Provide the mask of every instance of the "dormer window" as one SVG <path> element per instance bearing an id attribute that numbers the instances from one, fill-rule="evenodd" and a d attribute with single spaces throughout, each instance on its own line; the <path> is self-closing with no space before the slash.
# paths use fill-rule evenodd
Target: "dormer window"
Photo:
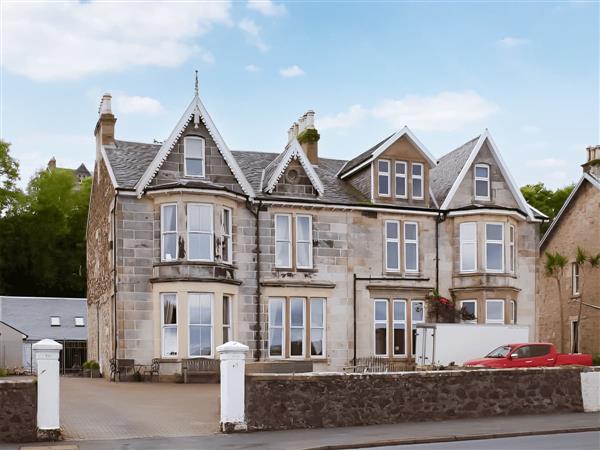
<path id="1" fill-rule="evenodd" d="M 475 164 L 475 200 L 483 200 L 490 201 L 490 167 L 486 164 Z"/>
<path id="2" fill-rule="evenodd" d="M 395 194 L 397 198 L 407 198 L 407 163 L 403 161 L 396 161 L 395 164 Z"/>
<path id="3" fill-rule="evenodd" d="M 189 136 L 184 138 L 184 148 L 185 170 L 185 176 L 196 177 L 205 177 L 205 141 L 203 138 L 194 136 Z"/>
<path id="4" fill-rule="evenodd" d="M 412 169 L 412 199 L 423 199 L 423 164 L 419 163 L 412 163 L 411 167 Z"/>
<path id="5" fill-rule="evenodd" d="M 379 196 L 385 197 L 390 196 L 390 161 L 386 160 L 378 160 L 378 192 Z"/>

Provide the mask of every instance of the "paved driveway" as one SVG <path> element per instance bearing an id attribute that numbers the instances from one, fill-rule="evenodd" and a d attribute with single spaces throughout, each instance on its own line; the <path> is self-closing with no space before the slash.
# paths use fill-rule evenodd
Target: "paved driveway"
<path id="1" fill-rule="evenodd" d="M 219 385 L 213 384 L 140 383 L 132 382 L 111 383 L 102 379 L 61 377 L 61 426 L 67 439 L 110 439 L 164 436 L 194 436 L 218 432 L 219 418 Z"/>

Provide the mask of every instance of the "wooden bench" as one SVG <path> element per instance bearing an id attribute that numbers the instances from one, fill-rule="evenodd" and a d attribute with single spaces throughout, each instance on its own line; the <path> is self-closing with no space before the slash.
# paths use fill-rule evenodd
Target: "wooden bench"
<path id="1" fill-rule="evenodd" d="M 218 383 L 220 379 L 220 360 L 216 359 L 202 358 L 191 358 L 189 359 L 182 359 L 181 363 L 182 365 L 182 371 L 184 383 L 189 383 L 194 375 L 201 380 L 198 382 L 211 383 Z"/>

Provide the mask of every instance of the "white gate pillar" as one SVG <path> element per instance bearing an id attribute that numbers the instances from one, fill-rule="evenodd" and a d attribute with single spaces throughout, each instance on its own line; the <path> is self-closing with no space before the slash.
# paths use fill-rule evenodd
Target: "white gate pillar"
<path id="1" fill-rule="evenodd" d="M 221 400 L 220 423 L 221 431 L 228 433 L 238 431 L 244 431 L 247 429 L 245 419 L 245 356 L 250 347 L 234 341 L 230 341 L 216 348 L 220 356 L 220 380 Z"/>
<path id="2" fill-rule="evenodd" d="M 59 354 L 63 346 L 60 344 L 50 339 L 44 339 L 32 345 L 33 350 L 37 364 L 37 390 L 38 394 L 37 417 L 37 425 L 38 429 L 44 432 L 59 431 L 60 427 L 60 420 L 59 416 L 60 404 Z"/>

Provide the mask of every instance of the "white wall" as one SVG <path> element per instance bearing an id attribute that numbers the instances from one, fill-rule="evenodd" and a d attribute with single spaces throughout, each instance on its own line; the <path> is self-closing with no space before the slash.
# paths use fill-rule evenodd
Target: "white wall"
<path id="1" fill-rule="evenodd" d="M 434 365 L 448 365 L 452 362 L 459 365 L 470 359 L 481 358 L 500 345 L 529 342 L 529 327 L 524 326 L 502 325 L 454 324 L 436 324 L 433 338 L 431 330 L 427 333 L 425 344 L 425 365 L 429 365 L 433 355 Z M 417 353 L 416 360 L 419 365 L 423 365 L 423 338 L 425 329 L 417 328 Z"/>

